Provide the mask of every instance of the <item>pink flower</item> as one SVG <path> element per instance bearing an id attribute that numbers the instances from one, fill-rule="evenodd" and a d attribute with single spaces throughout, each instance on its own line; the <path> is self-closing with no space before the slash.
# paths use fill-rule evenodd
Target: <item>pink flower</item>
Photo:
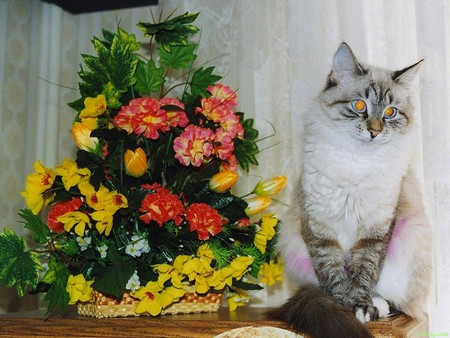
<path id="1" fill-rule="evenodd" d="M 230 115 L 229 115 L 225 122 L 221 123 L 221 127 L 227 132 L 231 135 L 232 138 L 239 137 L 237 138 L 243 139 L 244 137 L 244 129 L 242 125 L 239 120 L 238 116 L 234 114 Z"/>
<path id="2" fill-rule="evenodd" d="M 178 137 L 174 141 L 175 158 L 182 164 L 186 166 L 191 164 L 196 167 L 198 167 L 203 163 L 205 159 L 211 155 L 213 147 L 212 142 L 214 135 L 212 130 L 192 125 L 188 125 L 183 133 Z"/>
<path id="3" fill-rule="evenodd" d="M 133 125 L 139 124 L 140 116 L 141 111 L 138 106 L 122 106 L 120 111 L 118 113 L 113 119 L 115 124 L 120 128 L 127 131 L 130 135 L 134 130 Z"/>
<path id="4" fill-rule="evenodd" d="M 224 103 L 227 107 L 231 109 L 235 106 L 237 105 L 237 96 L 235 92 L 229 87 L 221 84 L 217 84 L 213 86 L 209 86 L 207 89 L 211 94 L 211 98 L 217 99 L 220 103 Z"/>
<path id="5" fill-rule="evenodd" d="M 201 108 L 199 107 L 196 108 L 196 113 L 200 113 L 204 115 L 207 119 L 217 123 L 225 123 L 230 115 L 234 115 L 233 110 L 228 107 L 224 104 L 218 100 L 213 98 L 203 98 L 201 101 Z"/>
<path id="6" fill-rule="evenodd" d="M 203 203 L 193 203 L 186 211 L 186 219 L 189 224 L 190 231 L 197 231 L 198 237 L 201 240 L 205 240 L 209 239 L 210 235 L 214 236 L 221 232 L 224 224 L 226 224 L 226 220 L 221 217 L 217 210 L 213 208 L 207 204 Z"/>
<path id="7" fill-rule="evenodd" d="M 231 156 L 233 153 L 234 149 L 234 145 L 233 141 L 232 136 L 229 132 L 224 131 L 221 127 L 215 130 L 214 149 L 213 151 L 216 156 L 221 159 L 224 160 Z"/>
<path id="8" fill-rule="evenodd" d="M 170 127 L 178 127 L 176 126 L 185 127 L 189 122 L 185 112 L 181 110 L 168 110 L 164 109 L 167 115 L 167 124 L 166 131 L 170 130 Z M 177 99 L 173 98 L 169 98 L 165 97 L 167 98 L 162 98 L 159 102 L 160 107 L 169 106 L 175 106 L 179 107 L 184 110 L 184 104 Z"/>

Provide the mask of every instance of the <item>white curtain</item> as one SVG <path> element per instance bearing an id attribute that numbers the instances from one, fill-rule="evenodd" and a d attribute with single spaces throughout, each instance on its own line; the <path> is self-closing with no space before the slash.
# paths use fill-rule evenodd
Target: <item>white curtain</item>
<path id="1" fill-rule="evenodd" d="M 400 69 L 424 58 L 415 101 L 421 119 L 423 146 L 416 154 L 423 159 L 423 172 L 427 203 L 434 230 L 435 268 L 433 294 L 430 304 L 431 332 L 450 332 L 450 321 L 447 314 L 450 301 L 450 268 L 448 263 L 450 236 L 450 111 L 450 42 L 449 38 L 450 6 L 448 0 L 276 0 L 234 0 L 230 1 L 210 0 L 163 0 L 159 6 L 151 8 L 155 14 L 169 13 L 176 7 L 180 14 L 185 11 L 201 12 L 196 24 L 202 28 L 198 62 L 212 62 L 218 74 L 226 74 L 223 82 L 238 90 L 239 108 L 255 119 L 263 137 L 272 133 L 271 123 L 276 127 L 276 135 L 263 144 L 269 148 L 260 155 L 260 166 L 252 173 L 265 176 L 283 174 L 289 177 L 289 187 L 285 193 L 286 199 L 292 191 L 301 159 L 298 139 L 302 131 L 302 114 L 308 109 L 311 100 L 323 86 L 335 50 L 342 40 L 348 43 L 362 62 L 394 69 Z M 2 202 L 0 208 L 5 223 L 0 226 L 17 226 L 15 212 L 22 204 L 19 194 L 26 174 L 32 170 L 31 163 L 39 158 L 48 166 L 53 166 L 74 153 L 69 129 L 73 114 L 65 104 L 77 97 L 77 71 L 81 53 L 92 53 L 90 40 L 93 35 L 100 36 L 102 27 L 114 30 L 118 22 L 124 29 L 134 32 L 141 39 L 143 34 L 134 25 L 139 21 L 151 21 L 150 8 L 143 8 L 78 15 L 71 15 L 52 5 L 30 0 L 0 0 L 0 54 L 0 134 Z M 266 293 L 258 294 L 255 304 L 272 305 L 281 303 L 288 294 L 288 288 L 272 288 Z M 289 208 L 280 208 L 281 213 L 289 212 Z"/>

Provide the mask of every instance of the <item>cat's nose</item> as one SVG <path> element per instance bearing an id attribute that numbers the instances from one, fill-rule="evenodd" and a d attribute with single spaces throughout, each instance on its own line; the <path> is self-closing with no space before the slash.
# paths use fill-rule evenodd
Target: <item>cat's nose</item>
<path id="1" fill-rule="evenodd" d="M 370 129 L 369 128 L 369 132 L 370 134 L 372 139 L 373 139 L 382 132 L 380 131 L 382 130 Z"/>

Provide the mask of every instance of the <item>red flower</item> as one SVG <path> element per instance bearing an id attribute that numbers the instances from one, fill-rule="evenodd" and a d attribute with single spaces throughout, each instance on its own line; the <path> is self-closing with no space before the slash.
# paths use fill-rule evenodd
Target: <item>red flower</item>
<path id="1" fill-rule="evenodd" d="M 56 204 L 49 210 L 47 223 L 50 230 L 56 233 L 60 233 L 64 231 L 64 224 L 58 221 L 57 217 L 64 215 L 70 212 L 77 211 L 81 207 L 82 203 L 81 199 L 77 198 L 71 198 L 73 200 L 60 202 Z"/>
<path id="2" fill-rule="evenodd" d="M 139 217 L 144 223 L 148 224 L 152 221 L 157 222 L 161 226 L 168 221 L 173 220 L 175 225 L 179 225 L 182 220 L 181 215 L 183 214 L 184 210 L 183 206 L 177 195 L 171 193 L 166 189 L 161 187 L 157 189 L 155 193 L 148 194 L 143 200 L 139 211 L 144 213 Z"/>
<path id="3" fill-rule="evenodd" d="M 210 235 L 216 235 L 222 231 L 223 226 L 227 221 L 221 217 L 217 210 L 204 203 L 193 203 L 186 211 L 186 219 L 189 224 L 190 231 L 196 230 L 198 234 L 199 240 L 205 240 L 209 239 Z"/>

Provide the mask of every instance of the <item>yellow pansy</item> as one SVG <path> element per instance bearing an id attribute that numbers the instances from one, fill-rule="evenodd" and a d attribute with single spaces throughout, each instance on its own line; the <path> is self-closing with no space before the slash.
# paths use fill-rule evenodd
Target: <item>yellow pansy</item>
<path id="1" fill-rule="evenodd" d="M 197 257 L 198 257 L 205 260 L 210 264 L 215 257 L 208 244 L 205 243 L 205 244 L 200 245 L 197 250 Z"/>
<path id="2" fill-rule="evenodd" d="M 160 314 L 163 308 L 166 307 L 176 301 L 184 295 L 184 290 L 171 287 L 164 289 L 160 286 L 158 282 L 151 281 L 145 286 L 140 288 L 135 292 L 130 295 L 141 300 L 137 306 L 135 310 L 136 313 L 142 313 L 147 312 L 154 316 Z"/>
<path id="3" fill-rule="evenodd" d="M 88 168 L 78 168 L 77 164 L 73 160 L 68 158 L 63 161 L 62 165 L 55 168 L 57 174 L 62 177 L 62 181 L 66 190 L 69 191 L 71 187 L 78 185 L 80 182 L 84 182 L 89 180 L 91 173 Z"/>
<path id="4" fill-rule="evenodd" d="M 248 267 L 253 263 L 254 259 L 253 257 L 245 256 L 241 256 L 234 259 L 233 259 L 229 266 L 233 271 L 232 276 L 237 279 L 239 279 L 244 275 L 247 270 Z"/>
<path id="5" fill-rule="evenodd" d="M 70 212 L 56 218 L 58 221 L 64 224 L 64 230 L 68 232 L 73 228 L 76 234 L 81 237 L 84 236 L 84 232 L 87 225 L 90 229 L 92 227 L 89 218 L 85 213 L 78 211 L 73 211 L 75 212 Z"/>
<path id="6" fill-rule="evenodd" d="M 54 192 L 46 192 L 42 194 L 34 194 L 30 193 L 27 191 L 22 191 L 21 194 L 24 198 L 28 208 L 32 211 L 33 214 L 36 215 L 40 212 L 42 208 L 46 206 L 51 202 L 53 201 L 55 194 Z"/>
<path id="7" fill-rule="evenodd" d="M 196 276 L 195 281 L 195 291 L 198 293 L 202 294 L 206 293 L 210 290 L 211 286 L 209 282 L 209 275 L 212 275 L 212 272 L 208 272 L 201 275 L 200 274 Z"/>
<path id="8" fill-rule="evenodd" d="M 276 262 L 275 263 L 272 259 L 269 263 L 265 263 L 261 266 L 259 274 L 261 278 L 261 282 L 265 283 L 270 286 L 271 285 L 275 284 L 275 281 L 282 281 L 283 279 L 283 265 L 280 259 Z"/>
<path id="9" fill-rule="evenodd" d="M 159 265 L 154 265 L 153 268 L 157 273 L 158 271 L 158 282 L 161 287 L 163 287 L 166 281 L 171 280 L 172 285 L 177 288 L 182 288 L 182 283 L 183 277 L 177 270 L 174 266 L 167 264 L 157 264 Z"/>
<path id="10" fill-rule="evenodd" d="M 86 202 L 89 206 L 95 210 L 103 210 L 109 201 L 110 199 L 110 192 L 107 188 L 101 185 L 97 191 L 89 182 L 81 182 L 78 186 L 81 192 L 86 198 Z"/>
<path id="11" fill-rule="evenodd" d="M 210 264 L 206 259 L 202 259 L 197 257 L 194 257 L 189 260 L 185 262 L 183 266 L 182 273 L 188 276 L 189 280 L 191 281 L 195 279 L 197 275 L 202 274 L 213 271 L 213 270 L 210 265 Z"/>
<path id="12" fill-rule="evenodd" d="M 270 241 L 274 237 L 275 233 L 275 227 L 278 223 L 278 219 L 272 214 L 268 214 L 262 216 L 261 223 L 261 228 L 255 235 L 254 244 L 260 251 L 263 255 L 266 251 L 267 241 Z"/>
<path id="13" fill-rule="evenodd" d="M 214 271 L 213 275 L 209 278 L 209 282 L 208 280 L 210 286 L 217 290 L 222 290 L 226 285 L 231 286 L 233 278 L 233 271 L 234 270 L 229 267 L 225 267 L 218 270 Z"/>
<path id="14" fill-rule="evenodd" d="M 103 114 L 106 110 L 107 104 L 105 95 L 101 94 L 96 97 L 97 98 L 87 97 L 84 101 L 85 109 L 82 110 L 79 115 L 80 119 L 85 118 L 92 118 L 97 117 Z"/>
<path id="15" fill-rule="evenodd" d="M 115 191 L 110 191 L 108 195 L 106 196 L 105 197 L 105 210 L 110 213 L 113 214 L 118 210 L 122 208 L 126 208 L 128 207 L 128 203 L 127 199 L 124 195 L 120 194 Z"/>
<path id="16" fill-rule="evenodd" d="M 186 255 L 180 255 L 176 257 L 173 263 L 173 267 L 175 268 L 177 272 L 182 273 L 184 265 L 184 264 L 192 258 L 192 256 Z"/>
<path id="17" fill-rule="evenodd" d="M 52 169 L 44 167 L 40 162 L 41 161 L 36 161 L 34 164 L 35 173 L 31 174 L 27 176 L 25 191 L 29 194 L 38 195 L 43 193 L 52 187 L 56 175 Z"/>
<path id="18" fill-rule="evenodd" d="M 108 237 L 113 226 L 113 214 L 110 213 L 104 210 L 98 210 L 100 211 L 95 211 L 90 214 L 92 219 L 98 222 L 94 225 L 100 234 L 104 233 Z"/>
<path id="19" fill-rule="evenodd" d="M 91 285 L 93 282 L 93 280 L 89 281 L 86 281 L 83 274 L 79 274 L 75 276 L 74 275 L 70 275 L 67 283 L 66 290 L 69 294 L 70 299 L 68 304 L 74 304 L 78 301 L 85 302 L 90 300 L 92 293 L 93 289 Z"/>
<path id="20" fill-rule="evenodd" d="M 235 311 L 237 307 L 244 306 L 249 301 L 250 297 L 242 290 L 240 290 L 236 293 L 230 293 L 228 296 L 228 300 L 229 310 L 231 311 Z"/>

